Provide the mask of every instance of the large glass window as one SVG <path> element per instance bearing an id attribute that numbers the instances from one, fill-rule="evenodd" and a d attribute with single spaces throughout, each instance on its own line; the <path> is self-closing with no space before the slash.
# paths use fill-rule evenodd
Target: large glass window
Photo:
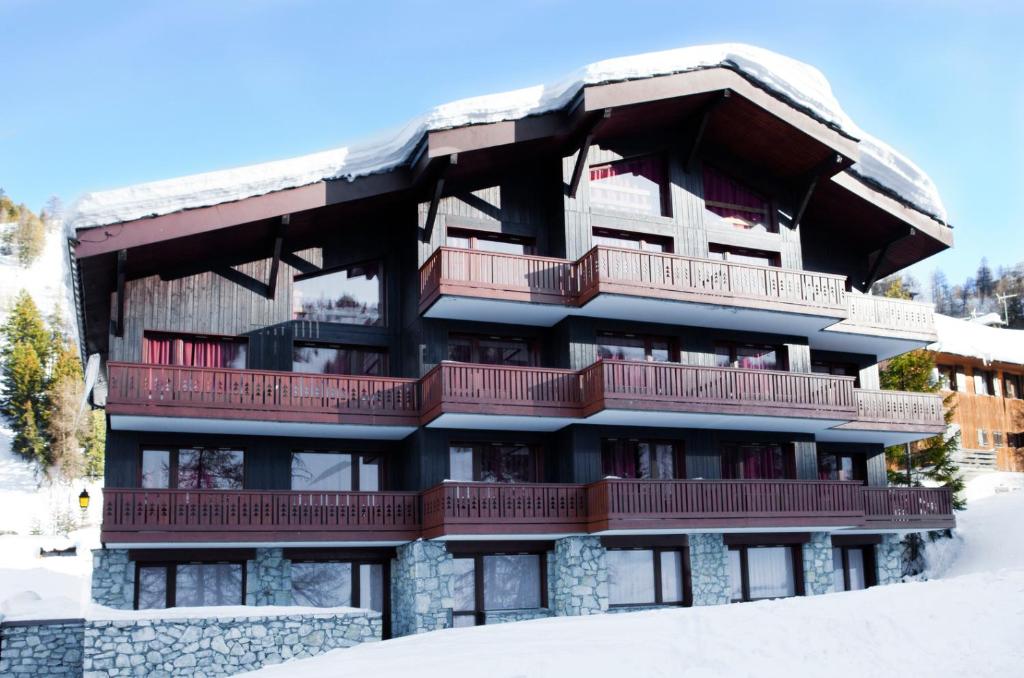
<path id="1" fill-rule="evenodd" d="M 615 605 L 650 604 L 655 602 L 657 585 L 654 572 L 655 554 L 653 550 L 609 550 L 606 555 L 608 571 L 609 593 L 609 603 Z"/>
<path id="2" fill-rule="evenodd" d="M 866 457 L 862 454 L 843 454 L 818 450 L 818 468 L 820 480 L 861 481 L 866 480 Z"/>
<path id="3" fill-rule="evenodd" d="M 533 239 L 500 233 L 495 233 L 457 229 L 448 229 L 446 237 L 446 245 L 451 247 L 517 255 L 533 255 L 535 251 Z"/>
<path id="4" fill-rule="evenodd" d="M 536 353 L 532 342 L 522 338 L 472 335 L 462 334 L 451 334 L 448 343 L 448 359 L 453 361 L 482 364 L 518 366 L 529 366 L 538 364 Z"/>
<path id="5" fill-rule="evenodd" d="M 168 566 L 158 565 L 160 566 L 142 566 L 137 569 L 137 596 L 136 609 L 162 609 L 168 606 L 167 595 L 168 591 L 167 584 Z"/>
<path id="6" fill-rule="evenodd" d="M 781 346 L 727 342 L 715 342 L 715 366 L 720 367 L 726 367 L 761 370 L 786 370 L 785 353 Z"/>
<path id="7" fill-rule="evenodd" d="M 331 452 L 303 451 L 292 453 L 291 468 L 291 489 L 306 491 L 377 491 L 381 490 L 382 462 L 378 455 Z"/>
<path id="8" fill-rule="evenodd" d="M 239 563 L 190 563 L 176 565 L 175 588 L 175 607 L 190 607 L 236 605 L 244 604 L 244 596 L 242 582 L 243 565 Z"/>
<path id="9" fill-rule="evenodd" d="M 980 395 L 992 396 L 996 395 L 995 384 L 995 375 L 994 371 L 988 370 L 984 370 L 974 369 L 975 394 Z"/>
<path id="10" fill-rule="evenodd" d="M 450 480 L 478 481 L 502 483 L 519 483 L 538 482 L 538 450 L 528 445 L 501 443 L 459 443 L 450 446 Z"/>
<path id="11" fill-rule="evenodd" d="M 318 607 L 343 607 L 352 605 L 352 564 L 347 562 L 292 562 L 291 567 L 292 597 L 295 605 Z"/>
<path id="12" fill-rule="evenodd" d="M 752 443 L 727 443 L 722 446 L 722 479 L 785 479 L 794 477 L 792 452 L 788 445 Z"/>
<path id="13" fill-rule="evenodd" d="M 358 346 L 298 342 L 293 345 L 292 371 L 303 373 L 351 375 L 385 376 L 388 368 L 388 355 L 386 349 Z"/>
<path id="14" fill-rule="evenodd" d="M 658 253 L 672 253 L 672 238 L 634 232 L 594 227 L 593 232 L 593 244 L 603 246 L 637 250 Z"/>
<path id="15" fill-rule="evenodd" d="M 475 558 L 457 558 L 453 559 L 454 581 L 453 626 L 457 627 L 477 625 L 478 621 L 477 617 L 475 565 Z"/>
<path id="16" fill-rule="evenodd" d="M 146 332 L 143 341 L 143 362 L 148 364 L 171 365 L 194 367 L 245 369 L 247 362 L 247 340 L 243 338 L 202 336 L 198 335 L 178 335 L 154 332 Z"/>
<path id="17" fill-rule="evenodd" d="M 632 439 L 602 439 L 602 475 L 636 479 L 671 479 L 684 477 L 681 444 L 667 441 Z"/>
<path id="18" fill-rule="evenodd" d="M 589 173 L 590 181 L 590 204 L 595 208 L 655 216 L 668 215 L 668 192 L 666 188 L 666 170 L 664 157 L 650 156 L 592 166 Z"/>
<path id="19" fill-rule="evenodd" d="M 1004 389 L 1004 397 L 1018 399 L 1024 398 L 1024 391 L 1021 390 L 1024 388 L 1024 378 L 1019 374 L 1003 373 Z"/>
<path id="20" fill-rule="evenodd" d="M 773 232 L 777 230 L 771 214 L 770 201 L 764 196 L 712 167 L 705 165 L 703 175 L 706 220 L 709 224 L 729 228 Z"/>
<path id="21" fill-rule="evenodd" d="M 834 590 L 839 591 L 860 590 L 872 585 L 874 581 L 872 572 L 873 562 L 873 550 L 871 546 L 842 546 L 833 548 Z"/>
<path id="22" fill-rule="evenodd" d="M 293 313 L 295 319 L 357 325 L 385 325 L 384 307 L 383 268 L 379 262 L 368 262 L 327 272 L 296 276 L 293 287 Z"/>
<path id="23" fill-rule="evenodd" d="M 230 448 L 184 448 L 180 449 L 145 449 L 141 450 L 140 487 L 157 489 L 169 488 L 190 489 L 235 490 L 244 488 L 244 451 Z"/>
<path id="24" fill-rule="evenodd" d="M 730 582 L 733 601 L 746 601 L 793 596 L 799 594 L 795 564 L 800 562 L 799 546 L 730 546 L 729 560 L 730 564 Z"/>
<path id="25" fill-rule="evenodd" d="M 606 360 L 616 360 L 666 362 L 672 361 L 677 355 L 672 338 L 653 335 L 640 335 L 623 333 L 599 332 L 597 336 L 597 354 L 599 358 Z"/>
<path id="26" fill-rule="evenodd" d="M 538 609 L 546 606 L 545 553 L 514 553 L 510 554 L 477 554 L 469 556 L 456 556 L 454 560 L 455 592 L 453 611 L 453 623 L 454 627 L 469 626 L 485 623 L 487 611 Z"/>

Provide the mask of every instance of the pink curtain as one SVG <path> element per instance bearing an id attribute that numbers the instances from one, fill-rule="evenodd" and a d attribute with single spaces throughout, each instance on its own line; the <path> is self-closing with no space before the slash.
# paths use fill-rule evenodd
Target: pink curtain
<path id="1" fill-rule="evenodd" d="M 607 441 L 604 445 L 602 456 L 602 476 L 614 476 L 622 478 L 637 478 L 637 455 L 632 447 L 621 441 Z"/>
<path id="2" fill-rule="evenodd" d="M 154 335 L 144 337 L 143 358 L 147 364 L 176 365 L 191 367 L 238 367 L 245 359 L 245 344 L 219 339 L 184 337 Z"/>
<path id="3" fill-rule="evenodd" d="M 735 218 L 743 220 L 753 225 L 768 225 L 768 201 L 760 195 L 710 167 L 705 166 L 703 174 L 704 188 L 704 197 L 706 201 L 729 204 L 730 208 L 716 205 L 707 205 L 708 210 L 724 218 Z"/>
<path id="4" fill-rule="evenodd" d="M 736 445 L 725 449 L 722 459 L 722 478 L 727 479 L 784 479 L 786 472 L 786 467 L 782 447 L 775 445 Z"/>

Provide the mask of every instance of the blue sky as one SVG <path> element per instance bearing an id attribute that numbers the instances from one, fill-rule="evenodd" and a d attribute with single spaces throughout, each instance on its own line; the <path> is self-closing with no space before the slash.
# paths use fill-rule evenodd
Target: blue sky
<path id="1" fill-rule="evenodd" d="M 955 230 L 956 248 L 916 266 L 912 272 L 923 282 L 938 263 L 955 283 L 972 274 L 983 254 L 996 266 L 1024 262 L 1024 226 L 1018 221 L 1024 189 L 1024 59 L 1019 48 L 1024 30 L 1024 3 L 944 0 L 796 2 L 559 2 L 320 2 L 313 0 L 67 2 L 0 0 L 0 78 L 0 187 L 37 210 L 52 193 L 69 202 L 83 192 L 296 155 L 334 147 L 396 125 L 440 102 L 544 82 L 589 62 L 615 56 L 695 44 L 735 41 L 759 45 L 813 64 L 825 73 L 844 108 L 860 126 L 906 153 L 930 174 L 941 190 Z"/>

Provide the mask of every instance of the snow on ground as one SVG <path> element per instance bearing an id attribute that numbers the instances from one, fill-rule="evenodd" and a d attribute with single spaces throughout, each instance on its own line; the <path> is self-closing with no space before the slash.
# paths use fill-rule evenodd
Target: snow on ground
<path id="1" fill-rule="evenodd" d="M 862 131 L 842 109 L 823 73 L 809 65 L 762 48 L 741 44 L 718 44 L 682 48 L 605 60 L 587 66 L 554 83 L 456 101 L 440 105 L 400 129 L 371 140 L 302 157 L 138 185 L 115 190 L 86 194 L 75 204 L 69 225 L 75 228 L 109 224 L 217 204 L 332 179 L 349 179 L 389 170 L 408 162 L 421 139 L 428 131 L 522 118 L 565 108 L 583 86 L 721 67 L 733 70 L 761 85 L 768 93 L 859 140 L 861 159 L 849 170 L 851 174 L 887 189 L 924 213 L 945 222 L 946 214 L 937 190 L 930 177 L 905 156 Z"/>
<path id="2" fill-rule="evenodd" d="M 245 674 L 253 678 L 339 678 L 372 675 L 376 678 L 403 678 L 413 671 L 421 678 L 476 674 L 499 678 L 581 675 L 601 676 L 842 676 L 1019 676 L 1024 655 L 1024 529 L 1024 491 L 995 493 L 995 487 L 1024 484 L 1024 474 L 1008 474 L 972 481 L 974 500 L 958 517 L 958 546 L 944 549 L 937 579 L 846 593 L 725 606 L 542 620 L 506 625 L 447 630 L 346 649 Z"/>
<path id="3" fill-rule="evenodd" d="M 38 619 L 79 618 L 89 601 L 89 585 L 92 569 L 91 549 L 99 546 L 99 528 L 90 528 L 74 532 L 65 538 L 49 536 L 11 535 L 0 536 L 0 619 L 33 618 Z M 76 555 L 41 557 L 40 550 L 64 549 L 76 545 Z"/>

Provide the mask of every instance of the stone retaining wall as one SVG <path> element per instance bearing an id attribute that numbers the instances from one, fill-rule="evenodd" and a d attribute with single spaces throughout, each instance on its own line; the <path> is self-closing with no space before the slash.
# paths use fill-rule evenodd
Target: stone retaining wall
<path id="1" fill-rule="evenodd" d="M 56 622 L 8 622 L 0 625 L 0 675 L 15 678 L 21 676 L 44 676 L 58 678 L 78 678 L 82 676 L 82 655 L 84 624 L 83 620 L 65 620 Z"/>

